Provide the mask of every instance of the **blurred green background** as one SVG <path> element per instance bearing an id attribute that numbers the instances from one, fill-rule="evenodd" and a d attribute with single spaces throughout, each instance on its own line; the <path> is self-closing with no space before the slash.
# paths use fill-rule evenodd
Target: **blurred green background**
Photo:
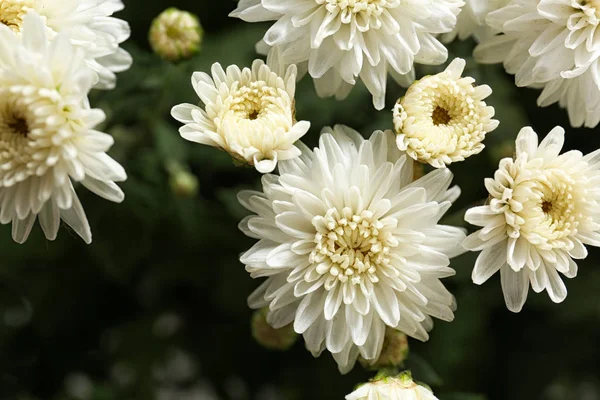
<path id="1" fill-rule="evenodd" d="M 102 129 L 112 134 L 116 142 L 110 153 L 126 167 L 130 178 L 122 185 L 127 200 L 119 206 L 102 200 L 84 190 L 79 191 L 92 226 L 94 241 L 89 247 L 64 226 L 55 242 L 46 241 L 38 226 L 25 246 L 12 243 L 9 226 L 0 227 L 0 399 L 19 400 L 47 399 L 270 400 L 342 399 L 357 384 L 373 376 L 358 366 L 349 375 L 341 376 L 329 354 L 313 360 L 300 339 L 288 353 L 262 349 L 252 338 L 246 298 L 259 283 L 250 278 L 237 257 L 254 242 L 237 230 L 237 223 L 246 213 L 237 203 L 236 194 L 240 189 L 258 187 L 260 177 L 253 169 L 236 167 L 226 153 L 182 140 L 168 112 L 174 104 L 197 101 L 190 84 L 191 71 L 207 71 L 213 62 L 248 66 L 255 57 L 254 46 L 269 25 L 246 23 L 226 17 L 236 4 L 230 0 L 125 0 L 127 10 L 118 15 L 132 25 L 132 38 L 125 46 L 135 58 L 134 68 L 120 75 L 116 91 L 92 93 L 92 104 L 105 110 L 108 118 Z M 600 400 L 600 284 L 599 251 L 591 248 L 589 258 L 581 263 L 578 277 L 567 282 L 569 294 L 565 302 L 555 306 L 545 294 L 531 294 L 523 312 L 514 315 L 505 309 L 498 276 L 479 288 L 469 281 L 475 255 L 464 255 L 451 262 L 458 275 L 445 281 L 459 302 L 454 323 L 437 322 L 428 343 L 412 341 L 408 364 L 416 378 L 430 384 L 440 400 Z M 484 153 L 451 167 L 464 193 L 445 222 L 462 225 L 464 209 L 485 199 L 483 178 L 492 175 L 500 158 L 512 155 L 514 138 L 521 127 L 530 124 L 543 136 L 555 125 L 568 126 L 567 113 L 555 106 L 541 110 L 535 106 L 536 91 L 516 88 L 500 66 L 479 66 L 470 59 L 473 42 L 456 42 L 450 47 L 451 57 L 460 56 L 468 60 L 467 74 L 495 89 L 489 101 L 496 109 L 501 126 L 488 137 Z M 297 116 L 313 123 L 305 142 L 316 145 L 320 128 L 337 123 L 347 124 L 368 136 L 373 130 L 391 128 L 391 107 L 403 90 L 390 83 L 387 111 L 375 112 L 365 87 L 357 86 L 347 100 L 318 99 L 309 79 L 303 79 L 297 92 Z M 193 59 L 174 65 L 151 54 L 146 37 L 152 18 L 171 5 L 198 14 L 206 33 L 202 51 Z M 600 147 L 600 129 L 568 129 L 567 147 L 588 152 Z M 197 177 L 199 190 L 174 182 L 173 165 Z M 442 67 L 418 68 L 419 75 L 441 71 Z"/>

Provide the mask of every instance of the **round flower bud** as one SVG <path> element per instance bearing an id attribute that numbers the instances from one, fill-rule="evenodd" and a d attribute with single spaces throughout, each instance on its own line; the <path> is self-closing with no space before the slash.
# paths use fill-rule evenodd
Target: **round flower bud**
<path id="1" fill-rule="evenodd" d="M 293 328 L 293 323 L 280 328 L 275 328 L 270 325 L 267 317 L 268 313 L 268 308 L 263 308 L 255 312 L 252 318 L 252 335 L 259 344 L 266 348 L 274 350 L 287 350 L 294 344 L 297 339 L 297 335 Z"/>
<path id="2" fill-rule="evenodd" d="M 197 16 L 191 13 L 174 8 L 168 8 L 155 18 L 151 26 L 149 34 L 149 41 L 154 52 L 163 58 L 172 61 L 177 61 L 188 58 L 192 56 L 199 51 L 201 44 L 203 35 L 203 31 Z"/>
<path id="3" fill-rule="evenodd" d="M 376 360 L 366 360 L 360 356 L 359 361 L 364 368 L 372 370 L 376 370 L 401 366 L 406 359 L 409 353 L 409 348 L 407 336 L 403 333 L 395 329 L 387 328 L 385 333 L 383 345 L 380 355 Z"/>
<path id="4" fill-rule="evenodd" d="M 198 192 L 199 185 L 197 177 L 191 173 L 185 170 L 179 170 L 171 175 L 169 182 L 171 187 L 172 192 L 177 196 L 183 198 L 187 198 L 195 196 Z"/>

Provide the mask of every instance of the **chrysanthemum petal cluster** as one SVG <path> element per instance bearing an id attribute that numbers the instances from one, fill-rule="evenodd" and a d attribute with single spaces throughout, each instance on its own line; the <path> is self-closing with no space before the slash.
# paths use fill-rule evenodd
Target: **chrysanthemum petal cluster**
<path id="1" fill-rule="evenodd" d="M 443 167 L 453 162 L 461 161 L 483 150 L 485 135 L 497 128 L 499 121 L 492 119 L 496 111 L 483 101 L 493 92 L 488 85 L 474 86 L 474 79 L 470 77 L 461 77 L 466 64 L 463 59 L 457 58 L 450 64 L 446 70 L 436 75 L 425 77 L 411 85 L 403 98 L 398 101 L 394 109 L 394 125 L 397 135 L 397 146 L 412 158 L 423 163 L 428 163 L 437 168 Z"/>
<path id="2" fill-rule="evenodd" d="M 402 85 L 407 79 L 401 76 L 409 74 L 411 82 L 415 76 L 412 72 L 414 62 L 437 65 L 443 63 L 447 57 L 447 49 L 437 40 L 436 35 L 451 31 L 456 23 L 456 16 L 464 2 L 460 0 L 295 0 L 290 1 L 268 0 L 242 0 L 231 15 L 249 22 L 277 21 L 264 35 L 264 42 L 269 46 L 278 46 L 282 48 L 283 61 L 287 64 L 307 64 L 308 71 L 313 78 L 319 95 L 343 98 L 349 93 L 359 76 L 373 96 L 374 106 L 378 109 L 384 108 L 387 76 L 389 72 Z"/>
<path id="3" fill-rule="evenodd" d="M 47 238 L 52 240 L 56 237 L 61 219 L 70 226 L 87 242 L 91 242 L 91 231 L 81 204 L 74 190 L 73 182 L 79 182 L 98 195 L 112 201 L 121 202 L 124 194 L 114 182 L 127 179 L 122 167 L 105 153 L 113 143 L 112 137 L 93 128 L 104 119 L 104 112 L 89 107 L 87 95 L 98 77 L 87 65 L 83 49 L 73 46 L 69 35 L 59 34 L 49 41 L 46 26 L 40 16 L 31 12 L 23 16 L 19 35 L 5 25 L 0 25 L 0 152 L 0 220 L 2 224 L 12 223 L 14 239 L 19 243 L 26 240 L 37 218 Z"/>
<path id="4" fill-rule="evenodd" d="M 173 108 L 172 113 L 174 118 L 185 124 L 180 130 L 182 137 L 191 141 L 220 148 L 231 154 L 234 158 L 254 166 L 259 172 L 266 173 L 272 172 L 279 161 L 291 159 L 300 155 L 300 150 L 293 144 L 309 130 L 311 124 L 306 121 L 296 122 L 294 100 L 297 68 L 293 64 L 284 71 L 277 52 L 272 52 L 266 64 L 261 60 L 255 60 L 251 68 L 241 69 L 233 64 L 225 70 L 217 63 L 212 66 L 212 76 L 202 72 L 195 72 L 192 77 L 192 84 L 203 104 L 203 108 L 190 104 L 182 104 Z"/>
<path id="5" fill-rule="evenodd" d="M 439 400 L 434 395 L 431 390 L 413 381 L 412 376 L 408 373 L 403 373 L 395 377 L 377 377 L 368 383 L 361 385 L 353 392 L 345 397 L 346 400 L 371 400 L 375 399 L 398 400 Z"/>
<path id="6" fill-rule="evenodd" d="M 486 40 L 476 48 L 475 55 L 478 61 L 486 63 L 503 63 L 508 73 L 515 74 L 516 85 L 538 88 L 545 88 L 545 94 L 539 101 L 539 105 L 548 105 L 550 97 L 567 109 L 573 125 L 592 127 L 597 125 L 595 114 L 600 98 L 600 3 L 594 0 L 513 0 L 504 7 L 488 15 L 487 22 L 499 34 Z M 594 106 L 580 107 L 581 104 L 590 104 Z M 592 87 L 585 86 L 589 82 L 594 82 Z M 580 82 L 569 82 L 575 78 Z"/>
<path id="7" fill-rule="evenodd" d="M 485 184 L 491 196 L 488 204 L 468 210 L 465 216 L 467 222 L 483 228 L 468 236 L 463 245 L 469 250 L 480 251 L 472 276 L 475 284 L 482 284 L 499 270 L 506 304 L 511 311 L 519 312 L 526 300 L 530 284 L 536 292 L 547 291 L 553 302 L 562 302 L 567 295 L 567 289 L 558 273 L 572 279 L 577 273 L 576 260 L 585 258 L 588 254 L 585 245 L 600 246 L 600 217 L 597 210 L 600 205 L 600 150 L 584 156 L 578 151 L 570 151 L 559 155 L 564 142 L 564 130 L 557 126 L 538 146 L 538 137 L 531 128 L 524 128 L 516 138 L 516 159 L 506 158 L 502 160 L 493 178 L 486 179 Z"/>
<path id="8" fill-rule="evenodd" d="M 250 296 L 249 303 L 252 308 L 269 307 L 268 322 L 277 328 L 293 322 L 296 333 L 303 334 L 308 349 L 316 356 L 326 349 L 332 353 L 342 372 L 350 371 L 359 355 L 368 360 L 376 360 L 382 348 L 386 325 L 421 340 L 428 340 L 428 332 L 433 326 L 433 317 L 448 321 L 453 320 L 454 298 L 439 280 L 455 273 L 449 266 L 449 259 L 463 251 L 460 244 L 464 237 L 463 230 L 437 223 L 461 192 L 457 187 L 448 190 L 453 174 L 447 169 L 437 170 L 413 182 L 412 162 L 395 147 L 393 133 L 377 131 L 367 140 L 345 125 L 323 131 L 318 147 L 313 151 L 302 147 L 302 157 L 279 163 L 280 175 L 265 175 L 262 180 L 263 192 L 244 191 L 238 196 L 242 205 L 256 214 L 243 220 L 239 227 L 246 235 L 260 240 L 240 258 L 253 278 L 266 277 L 266 281 Z"/>
<path id="9" fill-rule="evenodd" d="M 100 76 L 94 87 L 104 89 L 112 89 L 115 85 L 116 77 L 115 73 L 125 71 L 131 66 L 132 60 L 130 54 L 118 46 L 130 36 L 130 30 L 127 22 L 110 16 L 124 8 L 122 0 L 3 0 L 0 5 L 0 22 L 18 33 L 22 32 L 24 16 L 33 11 L 43 17 L 46 26 L 48 40 L 52 39 L 57 33 L 68 32 L 73 44 L 84 49 L 86 62 Z"/>

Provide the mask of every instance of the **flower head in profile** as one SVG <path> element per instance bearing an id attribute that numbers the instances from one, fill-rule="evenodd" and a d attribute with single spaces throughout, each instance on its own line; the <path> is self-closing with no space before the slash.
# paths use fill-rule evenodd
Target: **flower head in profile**
<path id="1" fill-rule="evenodd" d="M 439 279 L 454 275 L 448 260 L 463 251 L 460 245 L 465 233 L 459 229 L 437 223 L 461 192 L 457 187 L 448 190 L 452 176 L 448 169 L 437 170 L 413 182 L 413 163 L 394 146 L 394 133 L 377 131 L 367 140 L 346 126 L 337 126 L 333 129 L 326 128 L 316 149 L 303 148 L 301 157 L 279 164 L 280 175 L 264 175 L 262 192 L 242 191 L 238 197 L 243 206 L 255 213 L 242 221 L 239 228 L 247 235 L 260 240 L 240 259 L 254 278 L 267 277 L 266 281 L 250 296 L 249 303 L 252 308 L 270 307 L 267 321 L 276 329 L 293 322 L 295 331 L 304 336 L 307 349 L 317 356 L 325 349 L 331 352 L 343 374 L 352 368 L 359 354 L 366 360 L 376 360 L 381 352 L 387 325 L 425 342 L 433 325 L 432 317 L 448 321 L 453 319 L 454 299 Z"/>
<path id="2" fill-rule="evenodd" d="M 91 231 L 81 204 L 74 190 L 72 181 L 78 182 L 100 196 L 115 202 L 123 201 L 123 193 L 114 182 L 127 179 L 122 167 L 105 153 L 113 143 L 112 137 L 93 128 L 104 119 L 104 112 L 89 108 L 87 95 L 98 76 L 86 65 L 83 49 L 72 45 L 68 36 L 61 33 L 49 42 L 43 20 L 36 13 L 29 13 L 23 17 L 21 31 L 18 35 L 7 26 L 0 25 L 0 156 L 0 223 L 12 223 L 14 240 L 21 243 L 26 240 L 37 217 L 47 238 L 52 240 L 56 237 L 61 219 L 70 226 L 87 242 L 91 242 Z"/>
<path id="3" fill-rule="evenodd" d="M 562 85 L 561 81 L 575 78 L 590 70 L 594 85 L 591 89 L 578 84 L 568 84 L 570 93 L 569 98 L 558 96 L 571 113 L 581 113 L 575 109 L 579 101 L 596 103 L 600 102 L 600 2 L 596 0 L 513 0 L 505 6 L 487 15 L 487 23 L 499 34 L 483 41 L 475 50 L 475 56 L 478 61 L 485 63 L 503 63 L 507 72 L 515 75 L 516 85 L 538 88 L 553 84 L 553 91 Z M 572 116 L 571 121 L 583 121 Z M 548 105 L 548 100 L 539 102 Z"/>
<path id="4" fill-rule="evenodd" d="M 188 58 L 198 52 L 202 41 L 203 31 L 197 16 L 189 12 L 184 11 L 171 7 L 162 12 L 152 23 L 149 34 L 149 41 L 155 53 L 168 60 L 175 61 Z"/>
<path id="5" fill-rule="evenodd" d="M 263 39 L 266 45 L 283 47 L 282 60 L 287 64 L 307 63 L 309 74 L 314 78 L 318 94 L 324 97 L 335 95 L 341 99 L 348 94 L 359 76 L 373 96 L 374 106 L 378 109 L 384 108 L 387 74 L 391 74 L 401 85 L 408 80 L 402 76 L 407 74 L 411 76 L 414 62 L 438 65 L 447 59 L 447 49 L 435 38 L 438 34 L 451 31 L 456 23 L 456 16 L 464 2 L 460 0 L 296 0 L 289 1 L 271 0 L 241 0 L 237 9 L 230 15 L 250 22 L 277 21 L 266 33 Z"/>
<path id="6" fill-rule="evenodd" d="M 261 60 L 255 60 L 251 68 L 245 68 L 241 70 L 235 65 L 229 66 L 226 71 L 217 63 L 212 66 L 212 76 L 198 71 L 192 75 L 192 84 L 203 104 L 203 108 L 190 104 L 182 104 L 173 108 L 172 113 L 174 118 L 185 124 L 180 130 L 181 136 L 187 140 L 220 148 L 231 154 L 234 158 L 254 166 L 260 173 L 268 173 L 274 170 L 278 161 L 291 159 L 300 155 L 300 150 L 293 144 L 309 130 L 310 123 L 306 121 L 296 122 L 294 100 L 297 68 L 294 64 L 284 70 L 275 51 L 269 57 L 266 64 Z"/>
<path id="7" fill-rule="evenodd" d="M 431 390 L 413 381 L 410 373 L 405 372 L 395 377 L 377 376 L 368 383 L 361 385 L 353 392 L 345 397 L 346 400 L 370 400 L 374 399 L 397 400 L 439 400 L 433 394 Z"/>
<path id="8" fill-rule="evenodd" d="M 535 292 L 547 291 L 553 302 L 560 303 L 567 297 L 567 290 L 558 273 L 572 279 L 578 273 L 575 260 L 587 257 L 586 245 L 600 246 L 600 218 L 597 211 L 600 204 L 600 150 L 584 156 L 578 151 L 571 151 L 558 155 L 564 143 L 564 130 L 557 126 L 538 146 L 538 137 L 531 128 L 523 128 L 516 139 L 516 157 L 503 159 L 493 178 L 486 179 L 485 183 L 490 195 L 489 204 L 467 210 L 465 221 L 482 228 L 469 236 L 462 245 L 469 250 L 482 252 L 477 259 L 472 275 L 475 284 L 482 284 L 500 270 L 501 282 L 507 307 L 514 312 L 519 312 L 526 300 L 530 283 Z"/>
<path id="9" fill-rule="evenodd" d="M 482 142 L 487 134 L 497 128 L 499 121 L 492 119 L 496 111 L 483 101 L 493 92 L 488 85 L 474 86 L 474 78 L 461 76 L 465 67 L 465 61 L 457 57 L 445 71 L 433 76 L 427 76 L 416 82 L 407 90 L 405 97 L 399 100 L 394 109 L 394 124 L 397 135 L 397 146 L 412 158 L 423 163 L 428 163 L 437 168 L 441 168 L 453 162 L 461 161 L 482 151 L 484 147 Z"/>
<path id="10" fill-rule="evenodd" d="M 98 73 L 99 79 L 94 87 L 102 89 L 112 89 L 115 85 L 116 77 L 115 73 L 125 71 L 131 66 L 132 60 L 130 54 L 118 46 L 130 36 L 130 30 L 127 22 L 110 16 L 116 12 L 122 10 L 124 6 L 121 0 L 3 0 L 0 5 L 0 23 L 7 26 L 17 33 L 23 32 L 24 16 L 30 12 L 36 12 L 42 17 L 46 25 L 48 40 L 52 39 L 56 34 L 67 31 L 73 44 L 84 49 L 87 63 L 94 71 Z"/>

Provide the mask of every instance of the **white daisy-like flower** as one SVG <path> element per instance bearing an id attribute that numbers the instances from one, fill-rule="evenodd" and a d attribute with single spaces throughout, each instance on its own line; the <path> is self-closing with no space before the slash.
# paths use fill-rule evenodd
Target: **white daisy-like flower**
<path id="1" fill-rule="evenodd" d="M 91 242 L 91 232 L 83 209 L 73 187 L 72 181 L 80 182 L 87 188 L 102 197 L 115 202 L 122 202 L 124 195 L 114 181 L 123 181 L 127 177 L 122 167 L 105 153 L 113 143 L 112 137 L 92 129 L 104 119 L 104 112 L 89 108 L 87 95 L 98 76 L 86 65 L 83 49 L 71 45 L 69 36 L 61 33 L 50 42 L 46 36 L 47 31 L 42 19 L 36 13 L 29 13 L 23 17 L 20 36 L 6 26 L 0 25 L 0 143 L 0 220 L 2 224 L 12 223 L 14 240 L 21 243 L 26 240 L 37 217 L 48 240 L 55 240 L 61 219 L 70 226 L 87 242 Z"/>
<path id="2" fill-rule="evenodd" d="M 493 91 L 488 85 L 474 86 L 475 79 L 461 76 L 467 62 L 457 57 L 442 73 L 425 77 L 411 85 L 403 98 L 398 101 L 393 111 L 394 126 L 397 134 L 397 146 L 413 159 L 424 163 L 428 163 L 437 168 L 441 168 L 453 162 L 462 161 L 471 155 L 478 154 L 485 147 L 482 142 L 487 134 L 497 128 L 499 121 L 492 119 L 495 113 L 494 108 L 486 105 L 484 101 Z"/>
<path id="3" fill-rule="evenodd" d="M 486 22 L 500 34 L 487 39 L 476 48 L 474 53 L 477 60 L 484 63 L 503 63 L 507 72 L 515 75 L 516 85 L 541 88 L 550 83 L 560 87 L 559 79 L 571 79 L 581 75 L 590 69 L 594 84 L 594 90 L 574 90 L 581 85 L 570 85 L 572 96 L 582 98 L 582 101 L 596 103 L 600 100 L 600 65 L 598 61 L 600 57 L 600 2 L 593 0 L 512 0 L 508 5 L 488 15 Z M 575 102 L 565 102 L 569 110 Z"/>
<path id="4" fill-rule="evenodd" d="M 317 356 L 325 349 L 331 352 L 343 374 L 351 370 L 359 354 L 366 360 L 376 360 L 380 354 L 387 325 L 425 342 L 433 325 L 432 316 L 447 321 L 453 320 L 454 299 L 439 279 L 454 275 L 454 270 L 448 267 L 450 258 L 462 252 L 463 230 L 437 223 L 461 192 L 457 187 L 448 190 L 452 176 L 448 169 L 437 170 L 413 182 L 413 163 L 396 148 L 392 131 L 376 131 L 368 141 L 346 126 L 336 126 L 333 130 L 326 127 L 314 152 L 304 147 L 301 157 L 279 164 L 280 176 L 264 175 L 262 192 L 242 191 L 238 197 L 243 206 L 256 214 L 243 220 L 239 227 L 246 235 L 260 240 L 240 258 L 253 278 L 267 277 L 266 281 L 250 296 L 249 303 L 252 308 L 269 307 L 268 321 L 275 329 L 293 322 L 295 331 L 304 336 L 307 349 Z"/>
<path id="5" fill-rule="evenodd" d="M 132 63 L 132 58 L 126 51 L 119 47 L 121 43 L 128 39 L 130 35 L 130 29 L 127 22 L 110 16 L 116 12 L 122 10 L 124 6 L 121 0 L 1 0 L 0 5 L 0 22 L 18 33 L 22 31 L 24 18 L 26 14 L 33 11 L 41 15 L 45 22 L 48 31 L 47 36 L 49 40 L 59 33 L 67 30 L 73 44 L 84 48 L 88 65 L 99 75 L 99 80 L 94 87 L 102 89 L 113 89 L 116 81 L 116 73 L 128 70 Z"/>
<path id="6" fill-rule="evenodd" d="M 463 244 L 465 248 L 474 251 L 482 250 L 476 262 L 472 277 L 475 284 L 482 284 L 499 270 L 501 275 L 501 282 L 507 307 L 514 312 L 519 312 L 526 300 L 530 283 L 536 293 L 546 290 L 554 303 L 562 302 L 567 295 L 567 290 L 558 272 L 571 279 L 577 275 L 577 265 L 574 259 L 583 259 L 588 255 L 585 245 L 600 246 L 600 162 L 600 150 L 584 156 L 578 151 L 571 151 L 558 155 L 564 143 L 564 129 L 558 127 L 552 130 L 539 145 L 536 133 L 528 127 L 521 130 L 516 140 L 516 159 L 504 158 L 493 178 L 486 179 L 485 184 L 490 194 L 489 204 L 467 210 L 465 221 L 482 228 L 469 236 Z"/>
<path id="7" fill-rule="evenodd" d="M 434 395 L 430 389 L 418 384 L 414 382 L 410 374 L 405 372 L 395 377 L 378 376 L 373 380 L 368 383 L 361 385 L 353 392 L 345 397 L 346 400 L 439 400 Z"/>
<path id="8" fill-rule="evenodd" d="M 407 81 L 401 75 L 411 74 L 414 62 L 437 65 L 447 60 L 447 49 L 436 39 L 436 35 L 451 31 L 456 23 L 456 17 L 464 3 L 459 0 L 242 0 L 231 15 L 248 22 L 277 21 L 265 34 L 264 41 L 268 46 L 281 46 L 283 50 L 283 61 L 288 64 L 308 63 L 308 71 L 314 79 L 319 95 L 345 97 L 356 82 L 357 76 L 361 79 L 373 96 L 374 106 L 378 109 L 384 109 L 387 74 L 391 74 L 401 84 Z"/>
<path id="9" fill-rule="evenodd" d="M 212 68 L 212 76 L 202 72 L 195 72 L 192 77 L 192 85 L 205 107 L 203 108 L 187 103 L 173 107 L 172 115 L 175 119 L 185 124 L 180 130 L 181 136 L 187 140 L 220 148 L 228 152 L 235 158 L 253 165 L 260 173 L 268 173 L 274 170 L 278 161 L 291 159 L 300 155 L 300 150 L 293 144 L 309 130 L 311 124 L 306 121 L 296 122 L 294 100 L 297 69 L 295 65 L 291 65 L 285 71 L 279 57 L 279 51 L 270 52 L 266 65 L 262 60 L 255 60 L 251 69 L 247 68 L 241 69 L 234 65 L 228 67 L 226 71 L 216 62 Z"/>
<path id="10" fill-rule="evenodd" d="M 465 0 L 465 4 L 460 13 L 455 28 L 450 32 L 444 34 L 440 37 L 443 43 L 449 43 L 453 41 L 457 38 L 460 40 L 465 40 L 471 36 L 475 38 L 478 42 L 483 40 L 493 34 L 489 26 L 485 25 L 485 19 L 487 14 L 506 5 L 511 0 Z"/>

